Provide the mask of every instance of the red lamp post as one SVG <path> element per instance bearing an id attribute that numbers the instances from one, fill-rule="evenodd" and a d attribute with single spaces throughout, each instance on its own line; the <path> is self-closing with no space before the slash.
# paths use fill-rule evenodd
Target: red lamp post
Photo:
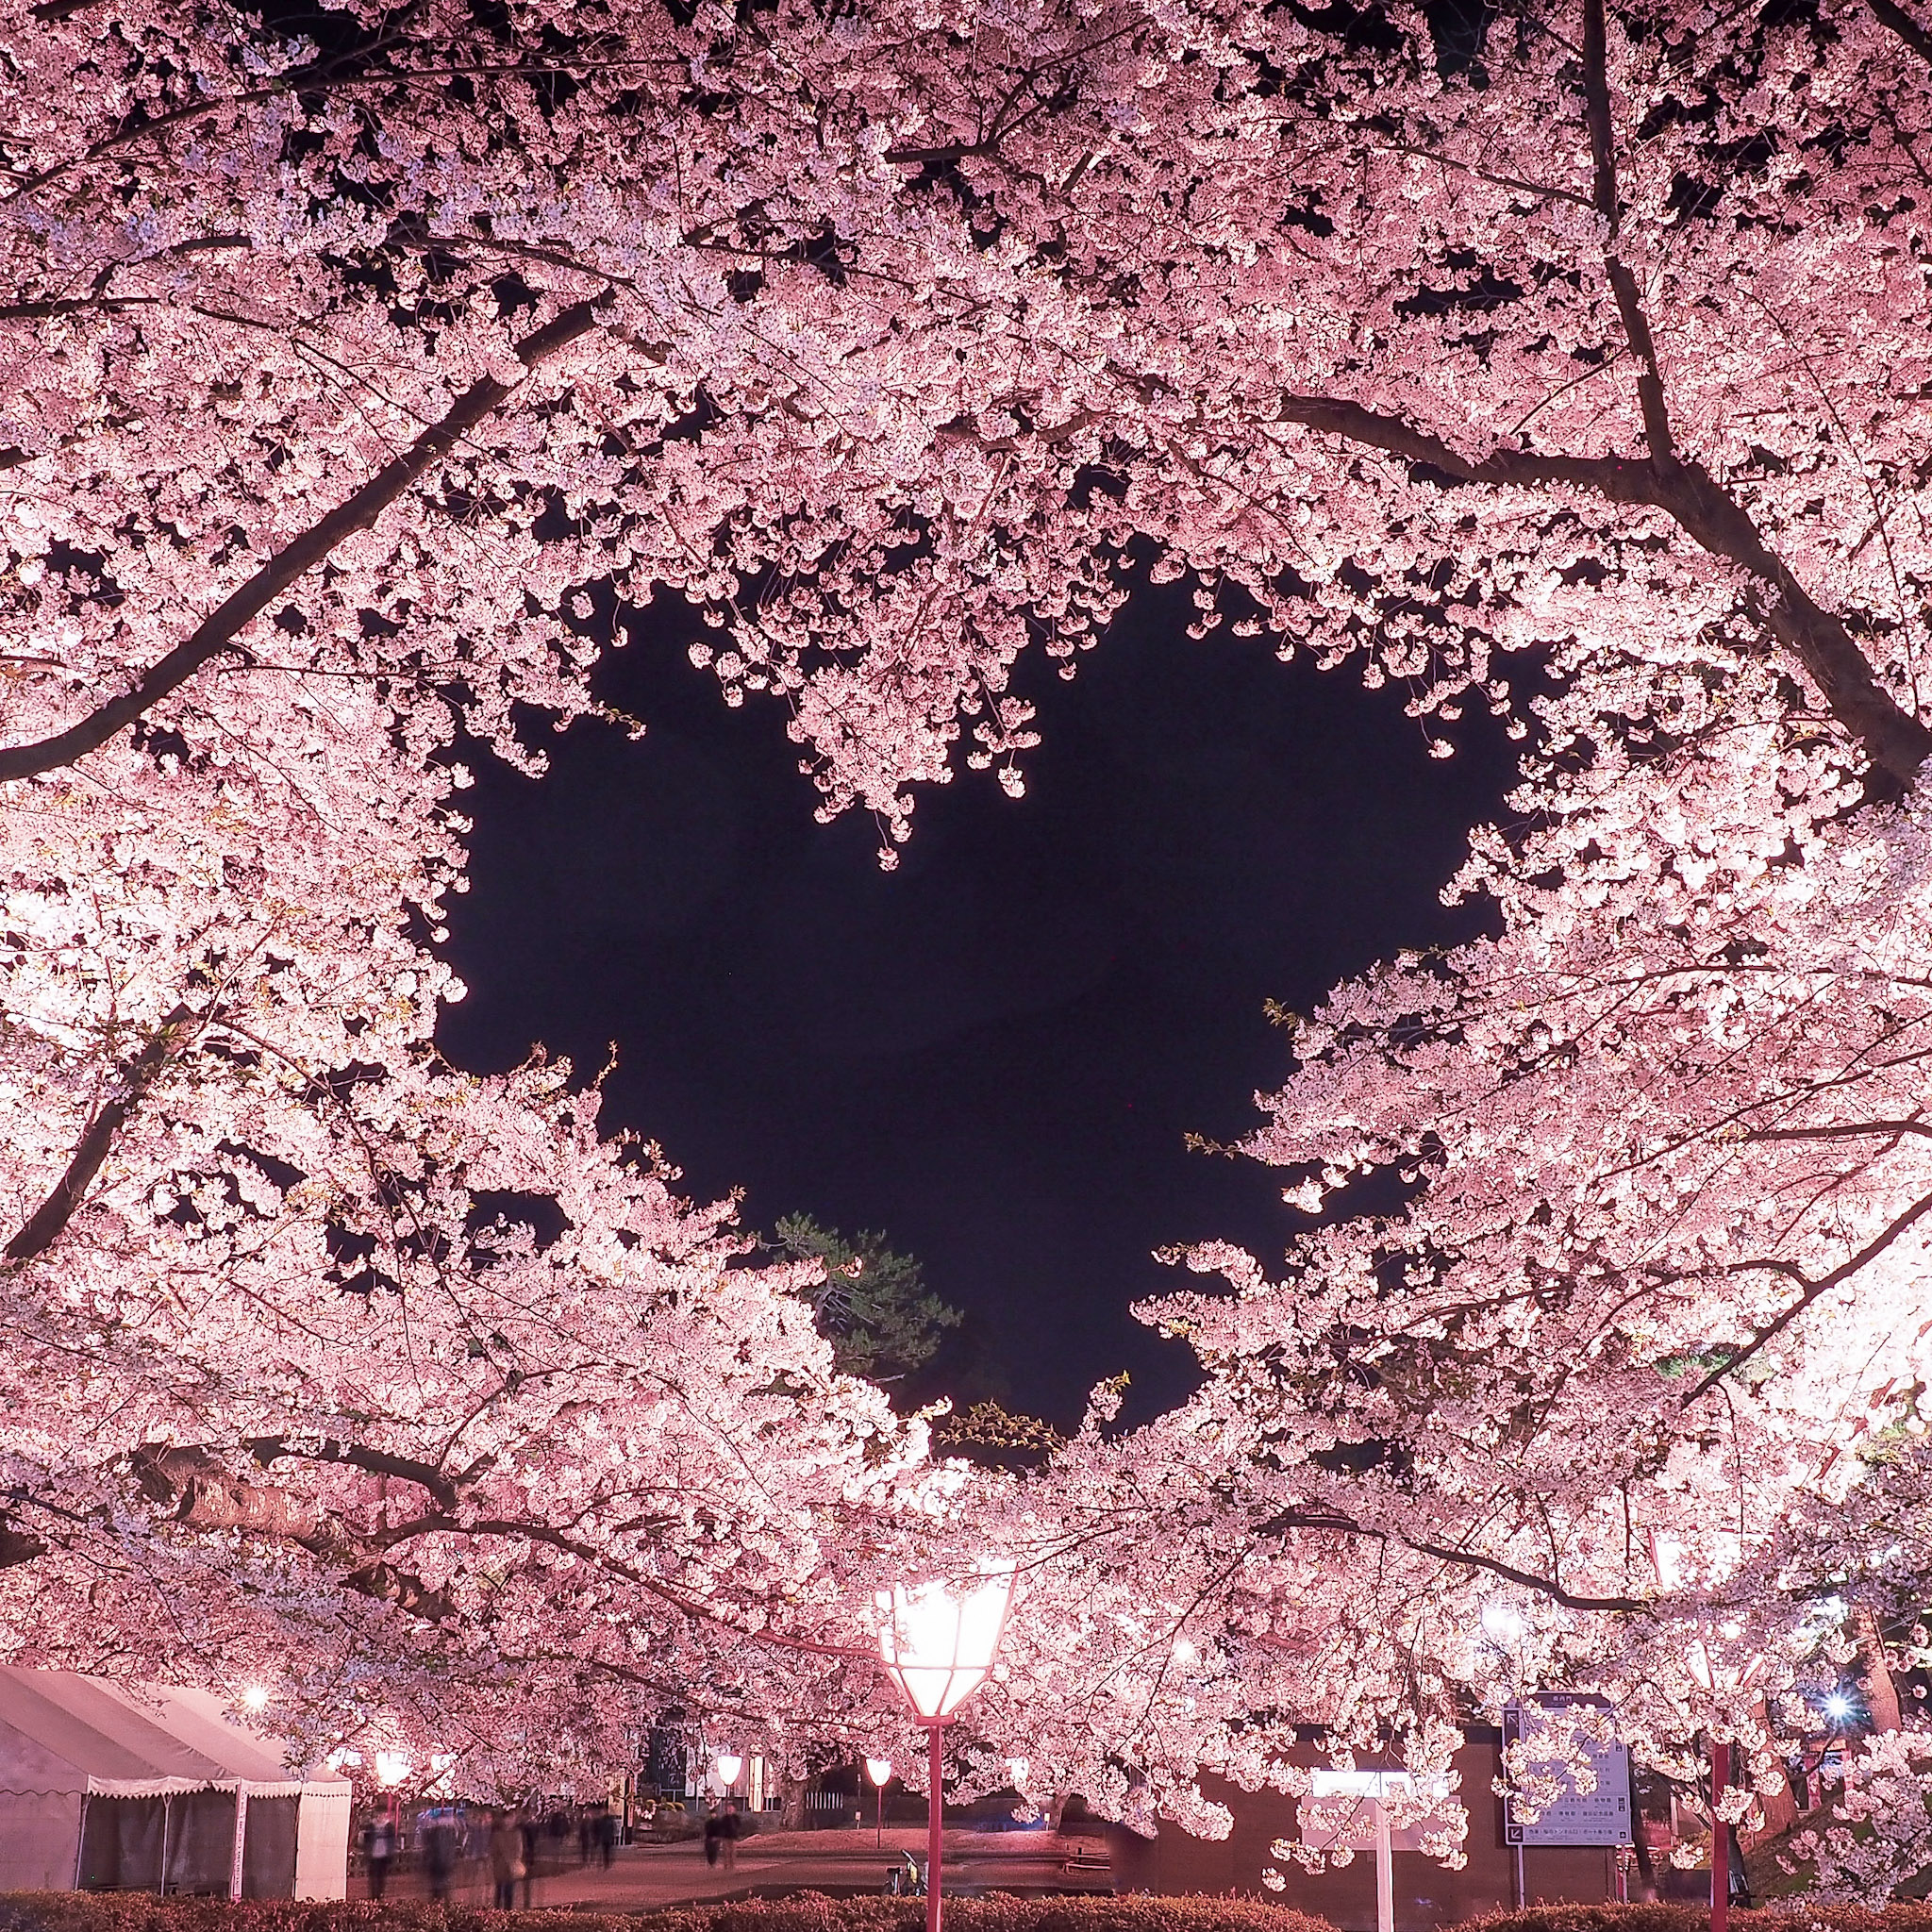
<path id="1" fill-rule="evenodd" d="M 942 1735 L 953 1715 L 991 1672 L 1004 1628 L 1013 1586 L 1010 1571 L 982 1574 L 958 1590 L 941 1580 L 911 1588 L 900 1585 L 879 1598 L 881 1657 L 919 1723 L 927 1730 L 929 1807 L 926 1932 L 941 1932 Z"/>
<path id="2" fill-rule="evenodd" d="M 1730 1744 L 1713 1739 L 1710 1745 L 1710 1766 L 1712 1837 L 1712 1879 L 1710 1904 L 1710 1932 L 1727 1932 L 1729 1918 L 1731 1825 L 1719 1814 L 1729 1780 Z"/>
<path id="3" fill-rule="evenodd" d="M 1709 1740 L 1709 1769 L 1712 1833 L 1710 1914 L 1711 1932 L 1728 1932 L 1730 1897 L 1730 1862 L 1734 1827 L 1720 1815 L 1730 1778 L 1731 1744 L 1716 1736 L 1715 1719 L 1725 1706 L 1755 1696 L 1766 1659 L 1758 1653 L 1722 1660 L 1713 1657 L 1710 1646 L 1701 1641 L 1691 1644 L 1687 1659 L 1694 1680 L 1712 1694 L 1714 1723 Z M 1739 1635 L 1735 1626 L 1727 1626 L 1720 1633 L 1730 1639 Z"/>

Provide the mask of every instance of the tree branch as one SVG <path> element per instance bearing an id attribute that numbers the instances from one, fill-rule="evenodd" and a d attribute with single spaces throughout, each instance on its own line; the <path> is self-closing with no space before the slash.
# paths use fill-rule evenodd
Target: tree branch
<path id="1" fill-rule="evenodd" d="M 375 1474 L 396 1476 L 423 1488 L 446 1512 L 458 1509 L 458 1485 L 439 1470 L 417 1459 L 326 1439 L 308 1443 L 282 1437 L 250 1439 L 242 1445 L 266 1468 L 278 1459 L 289 1458 L 345 1465 Z"/>
<path id="2" fill-rule="evenodd" d="M 1575 487 L 1615 502 L 1660 508 L 1709 553 L 1726 558 L 1760 580 L 1774 596 L 1761 615 L 1769 629 L 1811 676 L 1838 722 L 1857 741 L 1878 774 L 1900 792 L 1909 791 L 1932 749 L 1932 732 L 1887 692 L 1841 619 L 1819 606 L 1767 544 L 1747 514 L 1700 463 L 1670 458 L 1642 461 L 1615 457 L 1578 457 L 1499 447 L 1479 459 L 1469 459 L 1431 434 L 1347 400 L 1290 395 L 1277 404 L 1277 419 L 1325 432 L 1469 483 L 1519 488 Z"/>
<path id="3" fill-rule="evenodd" d="M 1607 74 L 1607 31 L 1604 0 L 1584 0 L 1582 62 L 1587 123 L 1592 158 L 1594 205 L 1607 225 L 1609 242 L 1614 244 L 1621 228 L 1621 202 L 1616 176 L 1613 126 Z M 1628 341 L 1638 358 L 1638 386 L 1647 441 L 1653 457 L 1662 462 L 1672 458 L 1674 446 L 1655 344 L 1632 272 L 1612 245 L 1605 250 L 1606 270 Z"/>
<path id="4" fill-rule="evenodd" d="M 1857 1273 L 1914 1224 L 1932 1211 L 1932 1193 L 1925 1194 L 1898 1215 L 1867 1244 L 1828 1274 L 1812 1281 L 1789 1263 L 1770 1259 L 1735 1264 L 1729 1272 L 1738 1273 L 1757 1269 L 1774 1269 L 1800 1282 L 1800 1297 L 1767 1324 L 1683 1398 L 1682 1407 L 1689 1407 L 1781 1333 L 1810 1305 Z"/>
<path id="5" fill-rule="evenodd" d="M 1928 63 L 1932 63 L 1932 33 L 1914 21 L 1895 0 L 1868 0 L 1869 11 L 1884 25 Z"/>
<path id="6" fill-rule="evenodd" d="M 44 1254 L 67 1225 L 107 1158 L 122 1126 L 136 1109 L 185 1036 L 200 1022 L 185 1002 L 179 1003 L 165 1016 L 128 1068 L 121 1093 L 99 1109 L 83 1134 L 67 1167 L 50 1193 L 3 1250 L 5 1261 L 17 1264 Z"/>
<path id="7" fill-rule="evenodd" d="M 467 1522 L 453 1517 L 425 1517 L 391 1527 L 382 1538 L 388 1547 L 428 1535 L 454 1535 L 467 1539 L 496 1538 L 524 1541 L 552 1547 L 658 1598 L 693 1621 L 715 1625 L 747 1641 L 769 1643 L 783 1649 L 824 1656 L 876 1661 L 878 1653 L 867 1647 L 830 1643 L 798 1638 L 772 1629 L 745 1630 L 714 1608 L 649 1575 L 608 1551 L 552 1527 L 519 1518 L 482 1518 Z"/>
<path id="8" fill-rule="evenodd" d="M 239 634 L 275 598 L 320 562 L 351 532 L 370 526 L 409 486 L 448 455 L 456 443 L 521 386 L 486 375 L 464 391 L 446 413 L 344 502 L 282 550 L 233 593 L 186 640 L 160 658 L 132 690 L 107 702 L 69 729 L 35 743 L 0 749 L 0 783 L 58 769 L 94 750 L 191 678 L 210 658 L 240 650 Z M 576 303 L 515 346 L 519 359 L 528 371 L 589 331 L 594 324 L 591 302 Z"/>
<path id="9" fill-rule="evenodd" d="M 1279 1513 L 1260 1525 L 1261 1534 L 1301 1529 L 1357 1537 L 1385 1542 L 1395 1542 L 1414 1552 L 1452 1565 L 1481 1570 L 1547 1597 L 1566 1607 L 1583 1611 L 1640 1611 L 1652 1607 L 1642 1599 L 1625 1596 L 1587 1596 L 1571 1591 L 1554 1580 L 1474 1552 L 1415 1540 L 1396 1530 L 1365 1525 L 1339 1511 L 1306 1511 L 1291 1509 Z"/>
<path id="10" fill-rule="evenodd" d="M 405 1612 L 437 1624 L 456 1619 L 461 1612 L 448 1592 L 429 1587 L 420 1576 L 401 1570 L 379 1558 L 362 1565 L 341 1578 L 344 1587 L 374 1601 L 391 1603 Z"/>
<path id="11" fill-rule="evenodd" d="M 17 1528 L 8 1517 L 0 1514 L 0 1570 L 22 1566 L 47 1553 L 49 1546 L 41 1539 L 30 1532 Z"/>
<path id="12" fill-rule="evenodd" d="M 1895 1139 L 1913 1136 L 1932 1139 L 1932 1125 L 1915 1117 L 1781 1128 L 1757 1128 L 1744 1130 L 1738 1138 L 1748 1142 L 1779 1142 L 1857 1138 L 1877 1138 Z"/>
<path id="13" fill-rule="evenodd" d="M 295 93 L 324 93 L 362 88 L 401 87 L 472 77 L 488 78 L 576 76 L 593 72 L 657 67 L 676 68 L 677 61 L 666 54 L 618 59 L 592 59 L 558 64 L 514 62 L 506 64 L 462 63 L 414 69 L 385 68 L 364 73 L 343 73 L 340 61 L 290 70 L 267 84 L 230 94 L 191 102 L 115 132 L 38 173 L 19 178 L 0 198 L 0 206 L 34 192 L 89 163 L 188 122 Z"/>

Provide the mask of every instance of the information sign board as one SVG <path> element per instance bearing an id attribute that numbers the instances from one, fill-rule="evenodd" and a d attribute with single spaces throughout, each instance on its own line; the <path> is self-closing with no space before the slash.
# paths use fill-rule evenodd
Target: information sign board
<path id="1" fill-rule="evenodd" d="M 1519 1817 L 1516 1799 L 1504 1799 L 1504 1837 L 1507 1846 L 1624 1846 L 1633 1843 L 1628 1752 L 1619 1740 L 1599 1738 L 1580 1728 L 1575 1739 L 1578 1753 L 1594 1774 L 1594 1789 L 1584 1792 L 1550 1736 L 1550 1720 L 1557 1712 L 1582 1708 L 1606 1709 L 1605 1701 L 1596 1697 L 1549 1695 L 1527 1706 L 1509 1706 L 1504 1716 L 1504 1744 L 1548 1742 L 1557 1761 L 1548 1767 L 1560 1787 L 1556 1797 L 1536 1806 L 1534 1823 Z"/>

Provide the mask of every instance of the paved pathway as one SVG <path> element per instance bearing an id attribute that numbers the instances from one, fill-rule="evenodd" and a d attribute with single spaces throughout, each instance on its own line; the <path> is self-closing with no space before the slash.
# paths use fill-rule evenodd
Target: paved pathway
<path id="1" fill-rule="evenodd" d="M 908 1852 L 924 1860 L 925 1828 L 898 1826 L 886 1829 L 881 1846 L 871 1829 L 758 1834 L 738 1843 L 735 1870 L 707 1865 L 701 1840 L 619 1849 L 610 1867 L 578 1864 L 574 1843 L 559 1867 L 542 1859 L 530 1888 L 530 1905 L 540 1908 L 578 1905 L 617 1909 L 814 1890 L 841 1893 L 883 1891 L 885 1868 Z M 946 1890 L 1061 1891 L 1108 1890 L 1109 1874 L 1087 1862 L 1105 1856 L 1105 1840 L 1091 1838 L 1069 1839 L 1042 1831 L 991 1833 L 947 1830 L 943 1848 Z M 453 1900 L 478 1905 L 491 1901 L 487 1869 L 472 1863 L 459 1867 L 452 1890 Z M 393 1873 L 387 1889 L 390 1897 L 421 1897 L 426 1889 L 419 1872 Z M 359 1873 L 349 1881 L 351 1897 L 366 1895 Z M 1074 1854 L 1085 1854 L 1084 1868 L 1067 1866 Z"/>

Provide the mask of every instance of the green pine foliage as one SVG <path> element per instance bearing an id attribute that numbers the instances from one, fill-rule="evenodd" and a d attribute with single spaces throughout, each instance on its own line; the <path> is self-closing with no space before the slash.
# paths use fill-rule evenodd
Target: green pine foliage
<path id="1" fill-rule="evenodd" d="M 832 1344 L 840 1368 L 879 1383 L 899 1379 L 927 1363 L 936 1353 L 946 1330 L 958 1326 L 962 1314 L 925 1290 L 921 1262 L 889 1248 L 884 1231 L 861 1231 L 849 1239 L 803 1213 L 778 1219 L 772 1246 L 783 1258 L 823 1261 L 825 1279 L 809 1292 L 818 1327 Z"/>

